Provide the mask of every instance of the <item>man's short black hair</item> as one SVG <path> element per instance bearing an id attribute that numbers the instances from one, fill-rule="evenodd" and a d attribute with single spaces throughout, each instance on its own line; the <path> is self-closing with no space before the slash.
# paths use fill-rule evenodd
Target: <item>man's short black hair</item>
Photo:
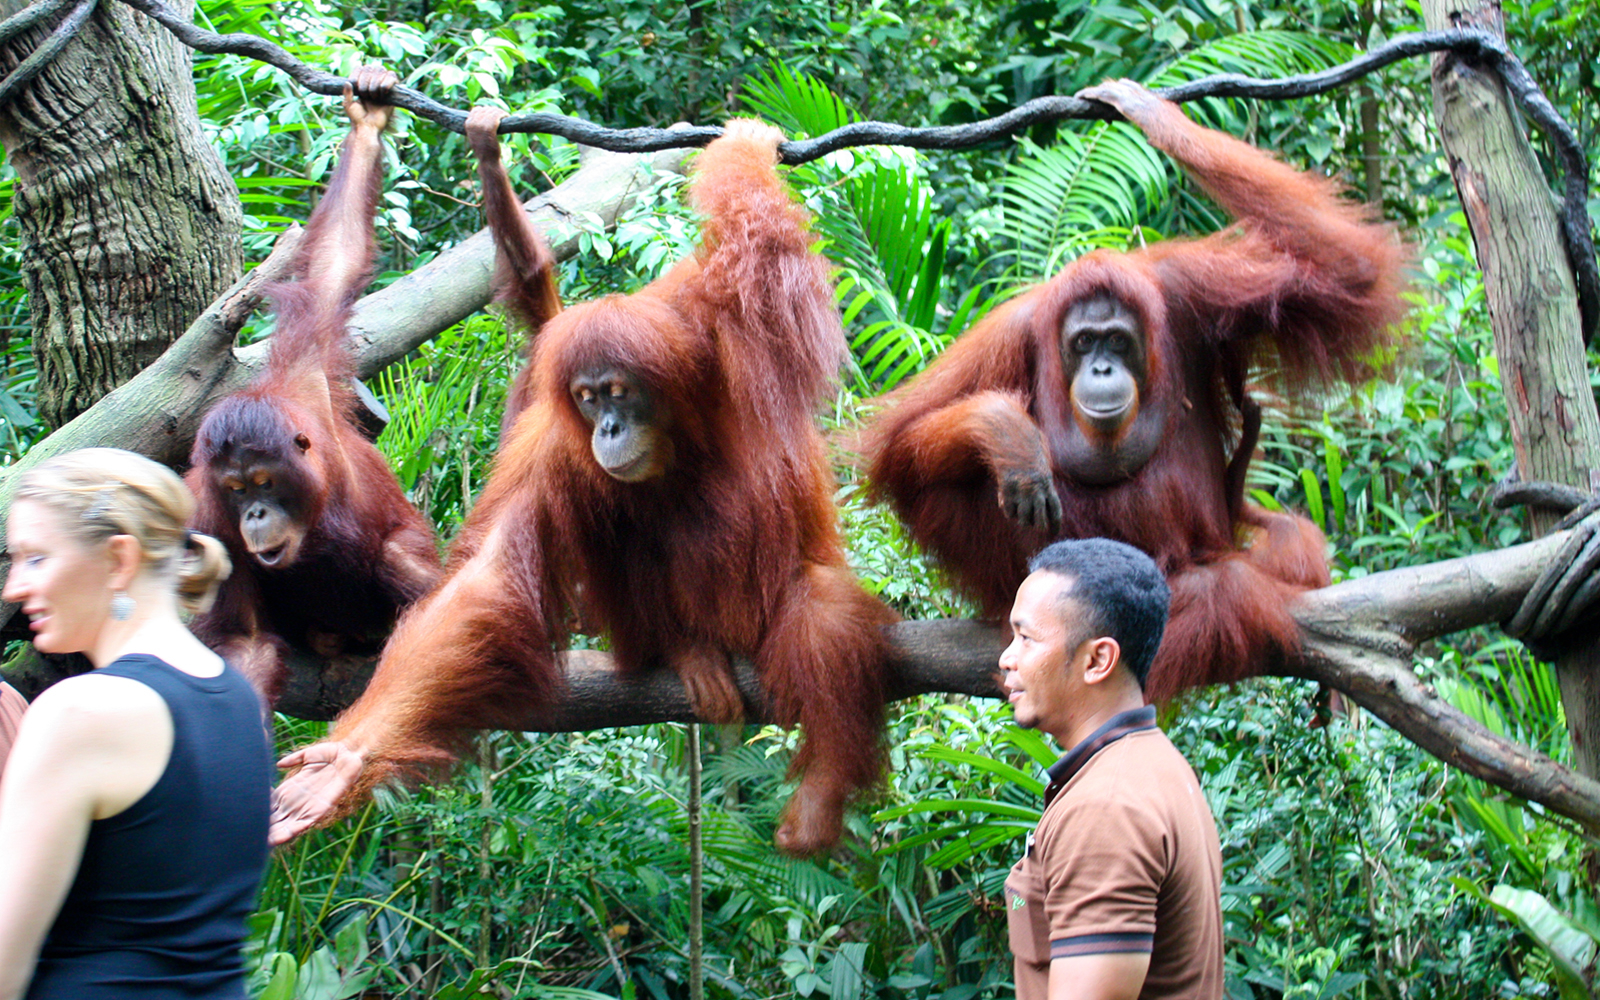
<path id="1" fill-rule="evenodd" d="M 1029 563 L 1030 572 L 1049 572 L 1073 581 L 1070 596 L 1089 612 L 1093 633 L 1083 638 L 1109 636 L 1117 641 L 1121 649 L 1121 659 L 1143 688 L 1162 637 L 1169 611 L 1170 590 L 1163 575 L 1149 556 L 1132 546 L 1104 538 L 1058 541 L 1041 550 Z"/>

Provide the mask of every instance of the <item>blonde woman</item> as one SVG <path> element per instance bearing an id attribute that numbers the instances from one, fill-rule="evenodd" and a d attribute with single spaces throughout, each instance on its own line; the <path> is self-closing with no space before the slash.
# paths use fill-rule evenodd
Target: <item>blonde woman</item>
<path id="1" fill-rule="evenodd" d="M 230 568 L 220 541 L 184 530 L 195 501 L 175 474 L 144 457 L 112 449 L 86 449 L 55 458 L 23 474 L 13 497 L 6 534 L 12 566 L 2 594 L 29 616 L 37 649 L 52 653 L 84 652 L 98 669 L 63 681 L 40 694 L 24 717 L 0 787 L 0 999 L 136 1000 L 143 997 L 244 998 L 240 945 L 266 860 L 270 754 L 260 703 L 250 684 L 185 629 L 178 613 L 205 607 Z"/>

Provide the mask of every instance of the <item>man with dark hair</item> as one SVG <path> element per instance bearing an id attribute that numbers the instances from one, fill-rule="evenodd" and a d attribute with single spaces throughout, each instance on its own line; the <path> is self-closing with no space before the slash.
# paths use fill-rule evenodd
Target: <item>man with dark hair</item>
<path id="1" fill-rule="evenodd" d="M 1005 885 L 1018 1000 L 1095 1000 L 1175 997 L 1217 1000 L 1223 993 L 1220 847 L 1213 818 L 1193 771 L 1155 724 L 1155 709 L 1144 704 L 1143 684 L 1166 623 L 1170 593 L 1161 573 L 1145 553 L 1121 543 L 1092 538 L 1054 543 L 1035 556 L 1011 611 L 1012 641 L 999 660 L 1018 726 L 1045 731 L 1070 750 L 1050 767 L 1044 814 Z"/>

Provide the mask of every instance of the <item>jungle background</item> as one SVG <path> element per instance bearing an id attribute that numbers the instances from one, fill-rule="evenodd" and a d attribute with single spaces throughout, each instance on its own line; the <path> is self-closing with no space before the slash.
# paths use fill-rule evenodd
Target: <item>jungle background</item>
<path id="1" fill-rule="evenodd" d="M 532 8 L 489 0 L 399 0 L 386 4 L 199 0 L 196 21 L 214 30 L 259 33 L 334 73 L 379 58 L 438 101 L 560 111 L 612 126 L 712 123 L 750 113 L 811 136 L 858 117 L 916 125 L 964 122 L 1120 75 L 1158 86 L 1227 71 L 1269 78 L 1325 68 L 1422 23 L 1418 3 L 1198 0 L 871 3 L 852 0 L 583 0 Z M 1162 723 L 1200 775 L 1222 835 L 1230 998 L 1589 997 L 1600 930 L 1591 842 L 1568 823 L 1453 771 L 1363 713 L 1330 714 L 1309 683 L 1269 678 L 1193 694 L 1163 709 Z M 263 997 L 476 996 L 676 1000 L 689 994 L 686 727 L 660 725 L 576 734 L 485 733 L 450 784 L 381 795 L 353 819 L 275 853 L 249 944 L 252 992 Z M 801 863 L 776 856 L 770 843 L 792 736 L 774 728 L 705 730 L 706 992 L 713 997 L 957 1000 L 1011 996 L 1001 883 L 1038 814 L 1041 768 L 1059 752 L 993 700 L 929 696 L 893 706 L 891 774 L 830 857 Z M 1478 267 L 1436 135 L 1426 62 L 1410 59 L 1329 96 L 1287 103 L 1198 102 L 1190 115 L 1346 182 L 1403 227 L 1418 251 L 1414 310 L 1388 376 L 1308 407 L 1271 406 L 1249 489 L 1259 504 L 1303 510 L 1328 532 L 1336 580 L 1526 540 L 1523 516 L 1490 509 L 1487 489 L 1515 465 Z M 966 614 L 890 515 L 864 504 L 849 458 L 849 432 L 874 396 L 915 373 L 988 308 L 1087 250 L 1216 229 L 1223 216 L 1127 126 L 1073 122 L 975 150 L 928 154 L 878 147 L 848 150 L 790 171 L 834 265 L 853 358 L 826 423 L 836 436 L 840 502 L 858 574 L 909 619 Z M 393 420 L 378 441 L 411 495 L 449 538 L 487 473 L 519 344 L 495 313 L 458 324 L 373 381 Z M 286 225 L 306 217 L 345 130 L 336 100 L 305 94 L 277 71 L 240 57 L 194 57 L 200 116 L 243 200 L 245 260 L 259 263 Z M 397 113 L 380 221 L 380 286 L 481 228 L 471 161 L 460 137 Z M 1552 670 L 1489 628 L 1428 645 L 1415 667 L 1469 715 L 1562 761 L 1571 759 Z M 1595 160 L 1600 153 L 1600 2 L 1505 2 L 1507 38 Z M 694 245 L 680 177 L 667 174 L 612 232 L 578 218 L 581 252 L 561 268 L 567 301 L 639 288 Z M 11 461 L 44 433 L 7 166 L 0 180 L 0 444 Z M 520 134 L 507 139 L 513 175 L 526 198 L 576 170 L 577 147 Z M 279 716 L 283 748 L 315 740 L 326 726 Z"/>

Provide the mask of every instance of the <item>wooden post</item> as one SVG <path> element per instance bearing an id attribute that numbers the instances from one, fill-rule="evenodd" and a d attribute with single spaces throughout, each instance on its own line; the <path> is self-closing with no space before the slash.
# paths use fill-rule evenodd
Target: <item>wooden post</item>
<path id="1" fill-rule="evenodd" d="M 702 791 L 703 770 L 701 755 L 701 723 L 690 723 L 687 727 L 688 741 L 687 745 L 689 778 L 688 807 L 690 870 L 689 951 L 689 990 L 691 1000 L 704 1000 L 704 969 L 703 960 L 704 938 L 703 911 L 703 814 Z"/>

